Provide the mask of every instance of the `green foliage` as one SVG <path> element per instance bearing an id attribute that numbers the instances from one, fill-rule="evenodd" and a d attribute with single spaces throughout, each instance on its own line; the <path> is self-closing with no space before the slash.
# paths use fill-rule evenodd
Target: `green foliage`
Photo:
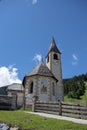
<path id="1" fill-rule="evenodd" d="M 80 102 L 85 103 L 83 104 L 87 106 L 87 82 L 85 82 L 85 85 L 86 89 L 84 95 L 80 96 L 80 99 L 79 99 L 68 97 L 68 95 L 64 96 L 64 101 L 67 102 Z"/>
<path id="2" fill-rule="evenodd" d="M 87 125 L 83 125 L 74 123 L 69 121 L 60 120 L 47 118 L 46 117 L 42 117 L 40 116 L 27 113 L 26 114 L 23 110 L 19 111 L 21 110 L 17 111 L 0 111 L 0 122 L 4 122 L 13 125 L 11 124 L 16 125 L 17 125 L 21 127 L 23 129 L 21 130 L 26 130 L 24 129 L 29 130 L 78 130 L 76 129 L 81 130 L 87 130 Z"/>
<path id="3" fill-rule="evenodd" d="M 64 94 L 68 96 L 69 98 L 73 98 L 80 99 L 80 96 L 84 95 L 86 87 L 85 89 L 85 86 L 84 81 L 87 80 L 87 78 L 86 80 L 87 73 L 86 76 L 80 75 L 82 76 L 76 76 L 70 79 L 64 80 Z"/>

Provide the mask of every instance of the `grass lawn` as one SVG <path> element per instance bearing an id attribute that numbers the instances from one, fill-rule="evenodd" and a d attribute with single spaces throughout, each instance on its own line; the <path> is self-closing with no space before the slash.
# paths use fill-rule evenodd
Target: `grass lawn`
<path id="1" fill-rule="evenodd" d="M 54 119 L 50 119 L 48 118 L 42 117 L 35 115 L 25 113 L 23 110 L 20 110 L 16 111 L 0 111 L 0 122 L 4 122 L 9 124 L 13 124 L 13 125 L 15 124 L 23 128 L 23 129 L 30 130 L 87 130 L 87 125 L 83 125 L 74 123 L 67 121 L 58 120 Z"/>

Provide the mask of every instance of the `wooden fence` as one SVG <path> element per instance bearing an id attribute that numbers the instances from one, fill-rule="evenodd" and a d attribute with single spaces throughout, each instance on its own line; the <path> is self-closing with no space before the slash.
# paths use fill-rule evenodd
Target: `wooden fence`
<path id="1" fill-rule="evenodd" d="M 60 102 L 61 101 L 55 102 L 47 102 L 37 101 L 35 102 L 34 102 L 32 107 L 32 111 L 39 112 L 49 113 L 52 114 L 67 116 L 76 118 L 87 119 L 87 106 L 83 106 L 80 104 L 76 103 L 72 103 Z"/>

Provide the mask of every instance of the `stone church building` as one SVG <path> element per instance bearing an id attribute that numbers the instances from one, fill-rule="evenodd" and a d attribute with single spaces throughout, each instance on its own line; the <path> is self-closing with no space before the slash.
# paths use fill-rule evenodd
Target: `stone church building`
<path id="1" fill-rule="evenodd" d="M 42 61 L 29 73 L 24 77 L 23 81 L 23 85 L 25 89 L 25 103 L 27 107 L 28 105 L 32 104 L 33 98 L 34 96 L 38 97 L 38 100 L 43 101 L 56 101 L 60 100 L 63 101 L 64 96 L 63 91 L 63 87 L 62 74 L 61 57 L 61 53 L 56 45 L 54 38 L 52 38 L 52 39 L 49 50 L 46 56 L 46 64 L 42 63 L 44 62 Z"/>

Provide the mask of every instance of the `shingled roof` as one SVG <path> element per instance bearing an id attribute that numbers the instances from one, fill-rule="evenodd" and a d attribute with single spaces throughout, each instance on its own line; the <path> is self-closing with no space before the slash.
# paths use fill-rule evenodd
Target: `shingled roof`
<path id="1" fill-rule="evenodd" d="M 49 51 L 46 57 L 48 56 L 50 52 L 55 52 L 61 54 L 61 53 L 57 47 L 55 41 L 54 37 L 52 37 L 52 39 Z"/>
<path id="2" fill-rule="evenodd" d="M 46 65 L 42 62 L 40 62 L 30 73 L 25 76 L 30 76 L 39 75 L 44 76 L 53 77 L 57 82 L 57 79 L 56 78 Z"/>
<path id="3" fill-rule="evenodd" d="M 11 90 L 18 91 L 23 91 L 24 89 L 22 84 L 16 83 L 14 83 L 10 85 L 9 84 L 7 90 Z"/>
<path id="4" fill-rule="evenodd" d="M 14 83 L 12 84 L 0 87 L 0 95 L 8 95 L 7 91 L 9 90 L 14 91 L 23 91 L 24 89 L 22 84 L 16 83 Z"/>

